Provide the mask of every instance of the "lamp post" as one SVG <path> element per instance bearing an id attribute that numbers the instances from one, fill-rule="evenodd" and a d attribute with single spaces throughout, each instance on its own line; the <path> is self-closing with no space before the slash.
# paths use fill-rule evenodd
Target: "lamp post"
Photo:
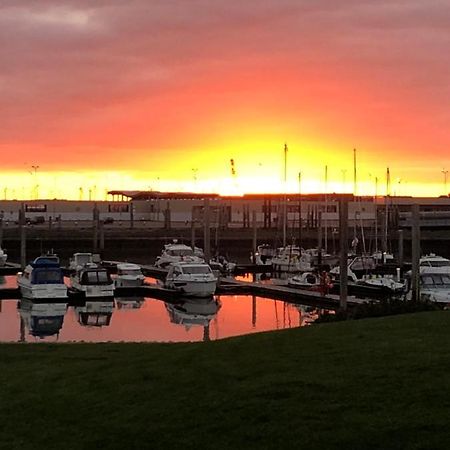
<path id="1" fill-rule="evenodd" d="M 448 174 L 448 170 L 447 170 L 444 168 L 441 172 L 443 173 L 444 177 L 444 194 L 447 195 L 448 195 L 447 184 Z"/>
<path id="2" fill-rule="evenodd" d="M 38 192 L 37 175 L 37 171 L 39 168 L 39 166 L 37 165 L 32 165 L 31 167 L 33 171 L 34 177 L 34 188 L 35 198 L 37 201 L 38 197 Z"/>

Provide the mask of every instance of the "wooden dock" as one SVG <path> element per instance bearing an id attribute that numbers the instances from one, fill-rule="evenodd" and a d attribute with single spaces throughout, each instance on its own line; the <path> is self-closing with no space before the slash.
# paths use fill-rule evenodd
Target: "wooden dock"
<path id="1" fill-rule="evenodd" d="M 335 310 L 339 308 L 339 295 L 331 293 L 324 295 L 318 292 L 293 288 L 286 285 L 239 281 L 231 277 L 220 277 L 216 295 L 250 295 L 293 303 L 326 308 Z M 140 287 L 120 287 L 115 289 L 114 297 L 137 297 L 152 298 L 170 302 L 178 302 L 183 297 L 180 292 L 164 288 L 161 284 L 146 284 Z M 144 275 L 160 280 L 164 279 L 167 273 L 167 269 L 163 269 L 150 265 L 141 265 Z M 17 287 L 0 289 L 0 299 L 20 299 L 20 291 Z M 69 289 L 68 293 L 69 297 L 68 304 L 74 304 L 85 299 L 84 295 L 79 292 Z M 368 301 L 354 296 L 348 296 L 348 307 L 353 307 Z M 113 274 L 116 270 L 118 261 L 105 261 L 104 266 Z M 11 264 L 4 268 L 10 274 L 14 274 L 20 269 L 19 265 Z M 64 271 L 67 276 L 71 273 L 66 267 Z M 48 302 L 52 299 L 42 299 L 41 302 Z"/>
<path id="2" fill-rule="evenodd" d="M 6 262 L 5 265 L 0 267 L 0 276 L 5 276 L 16 275 L 21 269 L 21 268 L 20 264 L 10 263 L 12 262 Z"/>
<path id="3" fill-rule="evenodd" d="M 291 303 L 322 307 L 335 310 L 339 308 L 339 295 L 331 294 L 323 295 L 318 292 L 298 289 L 282 285 L 274 285 L 255 282 L 248 282 L 238 281 L 232 278 L 222 279 L 217 293 L 226 292 L 230 295 L 233 295 L 233 290 L 236 289 L 242 294 L 253 295 L 261 297 L 284 301 Z M 367 300 L 353 296 L 349 296 L 347 302 L 348 306 L 353 307 L 367 302 Z"/>

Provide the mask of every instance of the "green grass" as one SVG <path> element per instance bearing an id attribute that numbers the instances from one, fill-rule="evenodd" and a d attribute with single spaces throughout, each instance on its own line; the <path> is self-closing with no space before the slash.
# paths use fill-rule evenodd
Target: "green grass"
<path id="1" fill-rule="evenodd" d="M 242 448 L 275 449 L 293 448 L 312 449 L 450 449 L 450 313 L 443 311 L 319 325 L 307 328 L 260 334 L 207 343 L 189 344 L 62 344 L 0 345 L 0 449 L 93 449 L 97 448 L 142 449 L 201 449 Z"/>

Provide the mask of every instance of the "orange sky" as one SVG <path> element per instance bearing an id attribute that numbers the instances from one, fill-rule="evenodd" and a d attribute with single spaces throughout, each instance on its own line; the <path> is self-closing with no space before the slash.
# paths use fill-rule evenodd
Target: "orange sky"
<path id="1" fill-rule="evenodd" d="M 236 3 L 222 0 L 164 1 L 104 1 L 4 0 L 0 7 L 0 150 L 2 157 L 1 197 L 89 197 L 103 198 L 106 189 L 157 189 L 235 192 L 298 190 L 297 173 L 302 172 L 302 191 L 352 191 L 352 148 L 358 148 L 358 191 L 374 194 L 376 176 L 379 180 L 378 193 L 385 193 L 384 171 L 390 166 L 393 191 L 401 195 L 440 195 L 445 192 L 443 169 L 450 168 L 450 84 L 450 4 L 422 0 L 356 1 L 261 0 Z M 289 143 L 288 185 L 283 184 L 283 145 Z M 230 157 L 236 162 L 236 178 L 231 180 Z M 328 165 L 328 186 L 324 182 L 324 165 Z"/>

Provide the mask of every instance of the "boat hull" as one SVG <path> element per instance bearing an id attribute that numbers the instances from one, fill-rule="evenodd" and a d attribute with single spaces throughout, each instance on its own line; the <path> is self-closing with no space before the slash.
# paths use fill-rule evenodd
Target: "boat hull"
<path id="1" fill-rule="evenodd" d="M 181 281 L 183 280 L 175 281 L 167 281 L 166 286 L 171 289 L 174 289 L 180 292 L 184 295 L 190 297 L 209 297 L 213 296 L 216 290 L 217 284 L 217 280 L 197 281 L 193 280 L 189 280 Z"/>
<path id="2" fill-rule="evenodd" d="M 64 299 L 68 297 L 67 290 L 67 286 L 64 284 L 32 284 L 21 282 L 20 278 L 18 281 L 18 285 L 20 289 L 22 297 L 30 299 Z"/>
<path id="3" fill-rule="evenodd" d="M 83 285 L 76 281 L 72 280 L 72 288 L 77 291 L 85 295 L 86 298 L 91 298 L 114 297 L 114 284 L 104 285 Z"/>

